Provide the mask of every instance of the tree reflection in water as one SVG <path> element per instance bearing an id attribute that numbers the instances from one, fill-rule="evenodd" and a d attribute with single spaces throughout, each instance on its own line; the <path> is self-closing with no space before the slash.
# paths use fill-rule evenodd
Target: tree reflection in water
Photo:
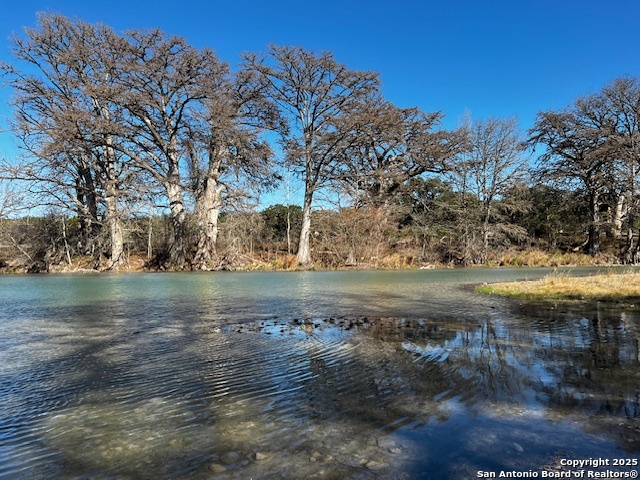
<path id="1" fill-rule="evenodd" d="M 209 478 L 212 470 L 222 478 L 471 478 L 479 471 L 555 468 L 557 458 L 636 456 L 640 450 L 640 373 L 638 357 L 638 313 L 603 310 L 583 311 L 574 306 L 512 305 L 512 311 L 498 309 L 465 318 L 355 317 L 279 319 L 227 324 L 200 317 L 161 316 L 148 320 L 123 310 L 101 324 L 91 315 L 49 325 L 46 334 L 25 334 L 19 349 L 44 358 L 48 351 L 58 355 L 36 364 L 27 356 L 6 376 L 5 415 L 8 420 L 3 451 L 8 461 L 0 470 L 0 477 L 22 470 L 46 477 L 105 476 Z M 47 378 L 48 397 L 57 403 L 46 403 L 36 378 Z"/>
<path id="2" fill-rule="evenodd" d="M 364 317 L 360 318 L 315 319 L 243 325 L 242 332 L 268 336 L 274 342 L 291 343 L 295 337 L 305 345 L 310 375 L 295 398 L 296 416 L 312 423 L 345 425 L 351 437 L 390 434 L 413 443 L 410 456 L 424 458 L 406 471 L 419 475 L 430 470 L 451 478 L 487 468 L 540 468 L 551 462 L 554 455 L 596 455 L 605 448 L 629 455 L 640 451 L 638 340 L 638 317 L 634 313 L 600 310 L 589 312 L 549 306 L 516 306 L 506 319 L 497 312 L 484 320 Z M 443 443 L 453 448 L 440 459 L 433 455 Z M 345 348 L 338 355 L 335 345 Z M 393 457 L 383 461 L 393 464 Z"/>

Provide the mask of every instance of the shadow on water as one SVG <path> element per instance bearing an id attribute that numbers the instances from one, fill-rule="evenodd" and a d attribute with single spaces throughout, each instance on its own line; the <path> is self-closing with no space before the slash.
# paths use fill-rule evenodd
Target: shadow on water
<path id="1" fill-rule="evenodd" d="M 422 300 L 412 296 L 389 316 L 367 315 L 305 316 L 291 313 L 316 313 L 331 302 L 326 298 L 311 306 L 271 307 L 265 298 L 237 314 L 218 296 L 229 291 L 187 282 L 189 291 L 165 284 L 135 294 L 117 281 L 90 302 L 84 289 L 79 302 L 7 307 L 0 329 L 0 478 L 473 478 L 480 471 L 556 469 L 558 458 L 637 457 L 640 448 L 638 314 L 603 310 L 587 311 L 548 305 L 528 305 L 478 298 L 465 291 L 451 293 L 457 306 L 445 315 L 446 299 L 438 296 L 430 303 L 438 315 L 402 316 L 397 312 Z M 365 302 L 376 313 L 397 294 L 379 291 L 369 298 L 357 290 L 335 300 L 346 306 Z M 248 316 L 257 306 L 266 310 L 261 315 Z"/>

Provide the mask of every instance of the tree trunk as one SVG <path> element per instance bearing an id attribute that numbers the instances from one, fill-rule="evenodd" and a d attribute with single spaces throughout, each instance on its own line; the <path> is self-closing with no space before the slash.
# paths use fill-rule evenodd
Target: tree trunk
<path id="1" fill-rule="evenodd" d="M 91 168 L 83 161 L 79 166 L 78 177 L 76 181 L 76 196 L 78 207 L 76 210 L 79 222 L 80 232 L 80 238 L 78 248 L 80 252 L 86 255 L 93 254 L 94 248 L 94 241 L 97 234 L 98 226 L 98 211 L 96 195 L 96 189 Z"/>
<path id="2" fill-rule="evenodd" d="M 634 260 L 635 252 L 638 247 L 634 248 L 634 230 L 633 226 L 635 222 L 635 220 L 633 212 L 630 212 L 628 217 L 627 234 L 626 245 L 622 260 L 624 264 L 631 264 L 635 263 Z"/>
<path id="3" fill-rule="evenodd" d="M 302 215 L 302 224 L 297 255 L 296 258 L 297 263 L 304 266 L 309 266 L 312 262 L 311 258 L 310 245 L 311 214 L 313 195 L 313 189 L 307 184 L 305 191 Z"/>
<path id="4" fill-rule="evenodd" d="M 111 247 L 110 250 L 110 260 L 107 269 L 117 271 L 124 264 L 124 246 L 123 231 L 117 205 L 117 188 L 113 185 L 107 185 L 105 194 L 106 214 L 106 219 L 109 230 Z"/>
<path id="5" fill-rule="evenodd" d="M 481 263 L 483 264 L 487 263 L 488 259 L 489 242 L 490 230 L 489 224 L 491 212 L 490 205 L 485 205 L 484 209 L 483 218 L 482 234 L 483 238 L 483 243 L 481 257 Z"/>
<path id="6" fill-rule="evenodd" d="M 468 221 L 465 221 L 464 227 L 463 240 L 463 247 L 462 260 L 463 266 L 470 266 L 473 262 L 472 247 L 471 243 L 472 241 L 470 231 L 471 233 L 471 229 Z"/>
<path id="7" fill-rule="evenodd" d="M 152 257 L 153 251 L 152 241 L 153 237 L 153 230 L 152 225 L 153 219 L 151 215 L 149 215 L 148 222 L 148 227 L 147 248 L 147 260 L 150 261 Z"/>
<path id="8" fill-rule="evenodd" d="M 286 217 L 287 223 L 286 231 L 287 237 L 287 254 L 290 255 L 291 253 L 291 217 L 290 206 L 287 200 L 287 219 Z"/>
<path id="9" fill-rule="evenodd" d="M 632 169 L 630 191 L 630 197 L 627 208 L 628 213 L 627 224 L 627 243 L 623 258 L 623 263 L 628 264 L 637 264 L 640 259 L 640 229 L 639 229 L 637 242 L 634 249 L 634 239 L 635 215 L 637 210 L 636 199 L 636 163 L 632 162 Z"/>
<path id="10" fill-rule="evenodd" d="M 173 230 L 173 236 L 169 250 L 169 260 L 172 268 L 181 269 L 186 262 L 185 241 L 186 230 L 185 225 L 186 217 L 182 195 L 182 187 L 176 179 L 170 176 L 165 186 L 170 206 L 170 217 Z"/>
<path id="11" fill-rule="evenodd" d="M 71 266 L 72 264 L 69 245 L 68 243 L 66 229 L 66 219 L 63 217 L 61 217 L 62 231 L 66 257 L 68 265 Z"/>
<path id="12" fill-rule="evenodd" d="M 207 270 L 211 268 L 212 261 L 216 258 L 216 248 L 218 233 L 218 222 L 221 205 L 221 195 L 224 188 L 213 179 L 208 177 L 204 188 L 200 195 L 196 198 L 196 212 L 198 240 L 197 245 L 197 250 L 192 263 L 193 269 Z"/>
<path id="13" fill-rule="evenodd" d="M 617 200 L 613 221 L 613 234 L 614 238 L 619 239 L 622 237 L 622 220 L 624 215 L 625 209 L 625 201 L 626 199 L 624 194 L 620 194 Z"/>
<path id="14" fill-rule="evenodd" d="M 590 197 L 590 207 L 592 219 L 588 231 L 587 254 L 594 256 L 600 253 L 600 242 L 599 244 L 600 236 L 600 199 L 599 192 L 596 191 L 592 191 Z"/>
<path id="15" fill-rule="evenodd" d="M 118 186 L 118 180 L 116 170 L 116 154 L 113 145 L 113 139 L 111 135 L 105 135 L 104 139 L 105 143 L 105 164 L 103 165 L 105 176 L 105 192 L 106 218 L 109 229 L 111 248 L 110 250 L 111 256 L 107 270 L 119 270 L 125 260 L 124 251 L 124 242 L 122 225 L 120 215 L 118 209 L 118 201 L 120 196 Z M 105 105 L 99 108 L 102 115 L 105 120 L 110 120 L 110 114 L 109 110 Z"/>
<path id="16" fill-rule="evenodd" d="M 640 263 L 640 230 L 639 228 L 638 235 L 638 239 L 636 243 L 636 246 L 633 253 L 631 257 L 631 263 L 635 265 L 636 265 Z"/>

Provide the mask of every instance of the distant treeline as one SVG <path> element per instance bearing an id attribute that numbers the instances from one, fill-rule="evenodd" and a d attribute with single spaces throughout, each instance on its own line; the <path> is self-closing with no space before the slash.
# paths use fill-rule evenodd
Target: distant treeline
<path id="1" fill-rule="evenodd" d="M 311 52 L 299 47 L 271 46 L 267 55 L 247 53 L 233 70 L 211 50 L 194 48 L 184 39 L 153 30 L 118 33 L 109 27 L 42 13 L 37 27 L 11 39 L 15 62 L 0 66 L 14 92 L 12 129 L 21 148 L 20 158 L 4 159 L 0 173 L 0 268 L 47 272 L 53 265 L 73 265 L 104 270 L 128 268 L 205 269 L 264 267 L 386 267 L 559 262 L 560 255 L 581 252 L 595 259 L 633 264 L 640 262 L 638 235 L 638 166 L 640 159 L 640 78 L 617 78 L 597 93 L 578 99 L 561 111 L 541 112 L 529 132 L 520 131 L 514 118 L 467 119 L 454 131 L 441 128 L 442 112 L 426 113 L 417 108 L 399 108 L 383 98 L 378 73 L 350 70 L 327 52 Z M 258 212 L 256 199 L 269 190 L 293 191 L 295 185 L 303 185 L 302 206 L 277 204 Z M 25 216 L 35 208 L 39 217 Z"/>

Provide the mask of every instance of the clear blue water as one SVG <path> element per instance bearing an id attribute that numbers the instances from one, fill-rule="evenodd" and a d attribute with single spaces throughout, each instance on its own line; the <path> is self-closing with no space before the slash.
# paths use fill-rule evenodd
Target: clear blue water
<path id="1" fill-rule="evenodd" d="M 638 313 L 598 307 L 587 310 L 577 306 L 534 305 L 473 293 L 472 284 L 545 276 L 549 269 L 476 269 L 382 272 L 223 273 L 0 277 L 0 478 L 240 478 L 427 478 L 448 479 L 477 478 L 480 471 L 563 472 L 562 459 L 607 458 L 637 459 L 640 451 L 640 326 Z M 572 274 L 589 274 L 596 270 L 575 269 Z M 614 471 L 629 472 L 631 467 L 612 467 Z"/>

